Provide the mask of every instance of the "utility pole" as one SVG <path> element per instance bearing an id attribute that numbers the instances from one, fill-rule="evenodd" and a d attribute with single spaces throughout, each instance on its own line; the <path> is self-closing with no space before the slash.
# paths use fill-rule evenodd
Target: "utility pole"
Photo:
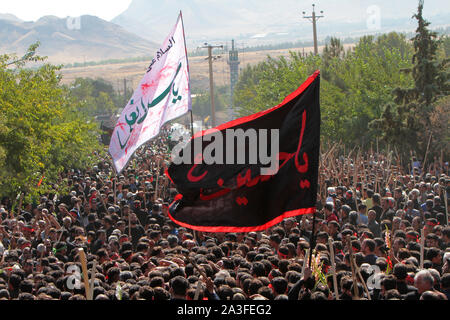
<path id="1" fill-rule="evenodd" d="M 126 78 L 122 79 L 124 80 L 124 99 L 125 101 L 124 102 L 126 107 L 128 101 L 127 100 L 127 80 Z"/>
<path id="2" fill-rule="evenodd" d="M 313 8 L 312 16 L 305 16 L 306 12 L 304 10 L 303 12 L 303 18 L 308 19 L 313 23 L 313 29 L 314 47 L 314 54 L 317 55 L 318 53 L 317 35 L 317 31 L 316 22 L 319 18 L 325 17 L 323 15 L 317 16 L 315 12 L 315 4 L 312 4 Z M 323 11 L 320 11 L 321 14 L 323 14 Z"/>
<path id="3" fill-rule="evenodd" d="M 206 42 L 202 48 L 206 48 L 208 49 L 208 53 L 209 69 L 210 91 L 211 103 L 211 111 L 212 127 L 216 127 L 215 103 L 214 98 L 214 89 L 213 72 L 212 65 L 213 59 L 216 59 L 220 57 L 213 57 L 212 54 L 212 49 L 215 48 L 222 48 L 223 50 L 223 45 L 217 46 L 209 45 Z"/>
<path id="4" fill-rule="evenodd" d="M 230 52 L 229 50 L 229 58 L 228 63 L 230 67 L 230 99 L 229 120 L 233 120 L 234 116 L 233 107 L 233 101 L 234 89 L 239 77 L 239 63 L 240 65 L 239 56 L 239 51 L 235 48 L 234 44 L 234 40 L 232 40 L 232 48 Z"/>
<path id="5" fill-rule="evenodd" d="M 129 87 L 130 82 L 131 84 L 131 88 L 133 85 L 133 79 L 131 79 L 123 78 L 123 94 L 124 104 L 125 106 L 128 104 L 130 97 L 127 92 L 127 91 Z M 120 78 L 119 81 L 119 88 L 120 86 Z M 120 95 L 120 88 L 119 90 L 118 89 Z"/>

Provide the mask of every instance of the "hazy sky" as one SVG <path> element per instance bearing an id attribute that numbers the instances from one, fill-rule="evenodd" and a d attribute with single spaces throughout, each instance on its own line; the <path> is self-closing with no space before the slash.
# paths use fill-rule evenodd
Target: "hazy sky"
<path id="1" fill-rule="evenodd" d="M 86 14 L 95 15 L 105 20 L 109 21 L 127 9 L 133 0 L 0 0 L 0 13 L 10 13 L 25 21 L 35 21 L 41 17 L 47 15 L 53 15 L 62 18 L 69 16 L 76 17 Z M 417 7 L 418 0 L 295 0 L 258 0 L 256 3 L 263 7 L 269 3 L 268 9 L 271 5 L 283 10 L 287 15 L 291 12 L 297 17 L 301 10 L 311 11 L 311 4 L 316 3 L 318 10 L 325 10 L 327 18 L 332 21 L 348 21 L 359 20 L 361 14 L 365 14 L 367 8 L 375 4 L 380 6 L 382 17 L 389 18 L 395 17 L 401 14 L 410 17 Z M 446 0 L 425 0 L 425 16 L 440 13 L 448 13 L 450 10 L 450 1 Z M 226 5 L 229 3 L 236 3 L 240 2 L 236 0 L 229 2 L 226 0 L 189 0 L 192 2 L 206 4 L 210 1 L 212 3 L 219 3 Z M 176 3 L 179 1 L 181 3 L 186 0 L 144 0 L 150 3 L 157 1 L 156 8 L 161 2 Z M 255 9 L 255 12 L 249 12 L 246 14 L 258 14 Z M 284 3 L 284 7 L 279 5 Z"/>
<path id="2" fill-rule="evenodd" d="M 105 20 L 110 20 L 112 19 L 127 9 L 132 0 L 0 0 L 0 13 L 8 13 L 13 14 L 20 19 L 27 21 L 34 21 L 45 15 L 53 15 L 62 18 L 69 16 L 76 17 L 86 14 L 95 15 Z"/>

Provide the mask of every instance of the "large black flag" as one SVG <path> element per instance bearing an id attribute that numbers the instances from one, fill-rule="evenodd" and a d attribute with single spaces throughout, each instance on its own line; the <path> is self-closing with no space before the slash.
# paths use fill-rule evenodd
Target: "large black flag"
<path id="1" fill-rule="evenodd" d="M 210 232 L 247 232 L 264 230 L 280 222 L 285 218 L 315 212 L 316 206 L 320 138 L 320 107 L 319 103 L 320 75 L 318 70 L 279 105 L 264 111 L 226 123 L 217 127 L 196 134 L 182 150 L 179 156 L 188 155 L 197 161 L 190 164 L 178 164 L 172 163 L 166 173 L 176 186 L 179 194 L 170 206 L 169 217 L 177 224 L 195 230 Z M 261 169 L 269 167 L 266 160 L 251 161 L 252 156 L 265 144 L 265 150 L 271 150 L 278 142 L 279 150 L 276 156 L 279 171 L 273 170 L 272 174 L 262 173 Z M 237 133 L 239 128 L 245 132 L 256 131 L 259 144 L 252 143 L 249 138 L 245 140 L 244 150 L 238 148 L 236 143 L 230 147 L 228 139 L 232 132 Z M 230 164 L 224 157 L 231 154 L 236 158 L 244 152 L 246 161 L 239 164 Z M 223 164 L 208 164 L 204 157 L 207 152 L 217 157 L 225 159 Z M 279 139 L 273 140 L 275 130 L 279 130 Z M 223 151 L 218 148 L 211 152 L 212 143 L 217 147 L 222 147 Z M 220 133 L 223 138 L 217 137 Z"/>

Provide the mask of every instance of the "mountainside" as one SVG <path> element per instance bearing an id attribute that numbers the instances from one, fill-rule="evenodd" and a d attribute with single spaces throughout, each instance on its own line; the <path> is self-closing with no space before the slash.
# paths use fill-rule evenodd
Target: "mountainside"
<path id="1" fill-rule="evenodd" d="M 0 20 L 6 20 L 18 22 L 24 22 L 15 16 L 16 15 L 5 13 L 7 14 L 0 13 Z"/>
<path id="2" fill-rule="evenodd" d="M 76 20 L 61 19 L 53 16 L 45 16 L 35 22 L 23 22 L 11 15 L 0 15 L 0 53 L 14 53 L 21 55 L 33 42 L 40 41 L 39 55 L 48 56 L 51 63 L 63 63 L 104 60 L 116 58 L 122 58 L 151 55 L 156 51 L 157 45 L 150 41 L 139 37 L 131 33 L 120 26 L 93 16 L 85 15 Z"/>
<path id="3" fill-rule="evenodd" d="M 332 0 L 312 1 L 284 0 L 280 1 L 272 0 L 154 0 L 133 0 L 128 9 L 111 21 L 144 38 L 151 39 L 158 43 L 162 41 L 174 23 L 180 9 L 183 13 L 187 42 L 193 44 L 199 44 L 205 41 L 223 40 L 232 38 L 239 39 L 246 39 L 247 45 L 257 38 L 261 42 L 270 38 L 282 41 L 297 41 L 311 38 L 311 23 L 303 18 L 302 12 L 306 10 L 307 15 L 311 15 L 312 8 L 311 4 L 315 1 L 317 15 L 322 9 L 324 17 L 318 21 L 318 33 L 319 39 L 334 35 L 339 36 L 356 36 L 363 34 L 396 30 L 401 31 L 410 31 L 416 27 L 411 17 L 417 11 L 417 0 L 354 0 L 340 1 Z M 434 26 L 448 25 L 450 14 L 450 4 L 445 0 L 426 0 L 424 13 Z M 374 15 L 378 15 L 380 23 L 379 28 L 373 30 L 368 27 Z"/>

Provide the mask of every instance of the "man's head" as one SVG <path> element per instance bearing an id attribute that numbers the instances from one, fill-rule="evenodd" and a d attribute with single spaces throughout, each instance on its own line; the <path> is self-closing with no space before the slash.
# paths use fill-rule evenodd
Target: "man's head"
<path id="1" fill-rule="evenodd" d="M 442 238 L 445 243 L 449 243 L 450 241 L 450 227 L 448 226 L 444 228 L 442 234 Z"/>
<path id="2" fill-rule="evenodd" d="M 393 273 L 395 277 L 396 277 L 398 281 L 402 281 L 405 280 L 408 274 L 407 273 L 407 268 L 405 264 L 401 263 L 396 263 L 393 269 Z"/>
<path id="3" fill-rule="evenodd" d="M 372 198 L 374 205 L 380 205 L 381 198 L 380 194 L 377 193 L 376 192 Z"/>
<path id="4" fill-rule="evenodd" d="M 331 203 L 326 203 L 324 207 L 324 212 L 327 218 L 329 216 L 333 213 L 333 204 Z"/>
<path id="5" fill-rule="evenodd" d="M 412 200 L 408 200 L 406 204 L 407 205 L 407 209 L 411 210 L 412 209 L 414 208 L 414 202 Z"/>
<path id="6" fill-rule="evenodd" d="M 421 218 L 417 216 L 413 218 L 412 222 L 412 226 L 416 231 L 420 230 L 421 226 Z"/>
<path id="7" fill-rule="evenodd" d="M 376 219 L 376 212 L 373 210 L 369 210 L 368 213 L 368 221 L 371 222 L 375 221 Z"/>
<path id="8" fill-rule="evenodd" d="M 376 242 L 374 240 L 370 239 L 365 239 L 362 244 L 362 252 L 366 255 L 373 254 L 375 250 L 376 246 Z"/>
<path id="9" fill-rule="evenodd" d="M 442 276 L 441 281 L 441 289 L 444 290 L 450 290 L 450 273 L 446 273 Z"/>
<path id="10" fill-rule="evenodd" d="M 328 233 L 333 236 L 337 234 L 339 232 L 340 226 L 339 228 L 339 223 L 333 220 L 328 223 Z"/>
<path id="11" fill-rule="evenodd" d="M 348 199 L 348 200 L 353 198 L 353 191 L 351 190 L 347 190 L 345 194 L 346 199 Z"/>
<path id="12" fill-rule="evenodd" d="M 438 223 L 437 219 L 433 218 L 428 218 L 425 223 L 424 230 L 426 234 L 433 232 L 433 229 Z"/>
<path id="13" fill-rule="evenodd" d="M 434 203 L 432 199 L 428 199 L 427 201 L 426 199 L 426 209 L 427 211 L 431 211 L 433 208 Z"/>
<path id="14" fill-rule="evenodd" d="M 364 204 L 360 204 L 358 207 L 358 211 L 361 213 L 365 214 L 367 209 L 367 206 Z"/>
<path id="15" fill-rule="evenodd" d="M 138 223 L 138 219 L 136 214 L 135 213 L 131 213 L 130 216 L 130 223 L 132 226 L 137 224 Z"/>
<path id="16" fill-rule="evenodd" d="M 381 205 L 383 210 L 387 210 L 389 207 L 388 198 L 386 197 L 382 199 Z"/>
<path id="17" fill-rule="evenodd" d="M 284 225 L 285 229 L 289 232 L 293 227 L 295 227 L 296 222 L 294 218 L 289 218 L 285 220 L 284 221 Z"/>
<path id="18" fill-rule="evenodd" d="M 434 278 L 428 270 L 421 270 L 415 275 L 414 280 L 414 286 L 418 289 L 418 293 L 421 294 L 426 291 L 431 290 L 432 290 L 434 282 Z"/>
<path id="19" fill-rule="evenodd" d="M 112 218 L 109 216 L 105 216 L 103 220 L 105 228 L 108 229 L 110 229 L 112 227 L 113 223 Z"/>
<path id="20" fill-rule="evenodd" d="M 394 198 L 397 199 L 401 198 L 402 194 L 402 192 L 401 188 L 397 187 L 399 188 L 394 189 Z"/>
<path id="21" fill-rule="evenodd" d="M 188 289 L 189 289 L 189 283 L 187 279 L 181 276 L 177 276 L 170 280 L 170 292 L 173 296 L 174 297 L 184 299 L 186 298 L 186 294 Z"/>
<path id="22" fill-rule="evenodd" d="M 396 289 L 397 285 L 397 283 L 396 279 L 394 275 L 388 275 L 384 277 L 381 282 L 381 289 L 383 296 L 387 291 L 391 290 Z"/>
<path id="23" fill-rule="evenodd" d="M 101 229 L 99 231 L 98 229 L 96 233 L 97 239 L 101 239 L 99 240 L 104 241 L 108 240 L 106 238 L 106 234 L 105 230 Z"/>
<path id="24" fill-rule="evenodd" d="M 426 257 L 427 257 L 427 260 L 429 260 L 435 265 L 441 265 L 442 263 L 442 256 L 440 250 L 441 249 L 435 248 L 434 247 L 429 249 L 428 249 Z"/>
<path id="25" fill-rule="evenodd" d="M 270 239 L 270 245 L 274 247 L 278 247 L 279 246 L 281 242 L 281 238 L 279 234 L 277 233 L 272 233 L 270 236 L 269 241 Z"/>
<path id="26" fill-rule="evenodd" d="M 439 238 L 436 234 L 432 233 L 429 233 L 426 237 L 426 243 L 427 247 L 434 248 L 439 248 Z"/>

